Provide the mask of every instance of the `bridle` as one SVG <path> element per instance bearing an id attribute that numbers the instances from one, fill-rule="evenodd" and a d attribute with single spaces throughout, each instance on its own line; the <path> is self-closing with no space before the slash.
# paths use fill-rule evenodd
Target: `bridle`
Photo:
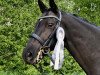
<path id="1" fill-rule="evenodd" d="M 50 16 L 44 16 L 39 18 L 39 22 L 44 19 L 49 18 L 55 18 L 57 20 L 57 24 L 52 34 L 51 33 L 49 37 L 45 42 L 41 39 L 42 38 L 37 35 L 38 34 L 33 33 L 31 36 L 31 38 L 33 38 L 37 40 L 42 46 L 42 49 L 47 51 L 44 52 L 44 54 L 48 54 L 49 57 L 50 57 L 51 61 L 53 61 L 49 53 L 48 53 L 48 49 L 49 49 L 53 39 L 54 34 L 55 34 L 58 27 L 60 27 L 60 25 L 62 17 L 60 10 L 59 12 L 59 17 L 48 15 Z"/>

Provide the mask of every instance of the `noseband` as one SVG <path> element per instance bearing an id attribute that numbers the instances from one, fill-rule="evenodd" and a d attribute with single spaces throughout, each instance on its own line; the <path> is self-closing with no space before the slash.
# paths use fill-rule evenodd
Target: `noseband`
<path id="1" fill-rule="evenodd" d="M 51 56 L 48 51 L 49 48 L 50 50 L 50 46 L 52 42 L 54 34 L 55 34 L 58 27 L 60 27 L 61 20 L 62 16 L 60 10 L 59 12 L 59 17 L 49 15 L 49 16 L 40 17 L 39 20 L 39 22 L 44 19 L 49 18 L 55 18 L 58 22 L 53 32 L 52 31 L 52 35 L 51 33 L 50 36 L 45 42 L 41 39 L 42 38 L 38 36 L 38 35 L 34 33 L 30 36 L 33 38 L 37 40 L 42 46 L 42 50 L 44 50 L 43 53 L 48 55 L 53 63 L 54 63 L 54 62 Z"/>

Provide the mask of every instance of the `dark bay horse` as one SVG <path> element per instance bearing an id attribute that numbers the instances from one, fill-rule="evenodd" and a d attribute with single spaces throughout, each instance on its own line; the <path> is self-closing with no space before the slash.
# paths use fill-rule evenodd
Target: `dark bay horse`
<path id="1" fill-rule="evenodd" d="M 43 54 L 40 50 L 41 47 L 43 46 L 47 46 L 49 45 L 52 51 L 56 43 L 56 36 L 55 38 L 56 32 L 55 34 L 57 27 L 61 26 L 64 29 L 65 33 L 65 40 L 64 38 L 65 47 L 71 54 L 83 69 L 86 73 L 88 75 L 100 75 L 100 28 L 85 21 L 81 19 L 80 18 L 68 13 L 63 12 L 58 9 L 54 1 L 55 0 L 49 0 L 50 6 L 49 10 L 41 1 L 42 0 L 38 0 L 38 2 L 40 9 L 43 14 L 41 18 L 37 21 L 36 26 L 36 28 L 29 41 L 26 47 L 23 52 L 23 57 L 24 61 L 30 64 L 34 64 L 40 60 L 42 58 Z M 60 26 L 59 24 L 60 22 Z"/>

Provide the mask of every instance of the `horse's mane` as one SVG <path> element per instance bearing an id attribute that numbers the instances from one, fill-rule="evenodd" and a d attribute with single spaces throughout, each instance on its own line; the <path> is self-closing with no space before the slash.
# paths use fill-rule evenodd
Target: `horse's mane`
<path id="1" fill-rule="evenodd" d="M 80 20 L 84 20 L 83 21 L 96 26 L 96 24 L 92 23 L 86 19 L 84 18 L 79 17 L 77 14 L 71 14 L 74 16 L 80 19 Z"/>

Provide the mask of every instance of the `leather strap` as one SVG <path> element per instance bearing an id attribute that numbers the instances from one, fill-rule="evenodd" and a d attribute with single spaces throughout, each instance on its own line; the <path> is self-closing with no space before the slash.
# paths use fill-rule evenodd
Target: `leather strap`
<path id="1" fill-rule="evenodd" d="M 34 38 L 39 41 L 39 42 L 43 47 L 44 42 L 43 41 L 37 34 L 33 33 L 31 36 L 33 38 Z"/>

